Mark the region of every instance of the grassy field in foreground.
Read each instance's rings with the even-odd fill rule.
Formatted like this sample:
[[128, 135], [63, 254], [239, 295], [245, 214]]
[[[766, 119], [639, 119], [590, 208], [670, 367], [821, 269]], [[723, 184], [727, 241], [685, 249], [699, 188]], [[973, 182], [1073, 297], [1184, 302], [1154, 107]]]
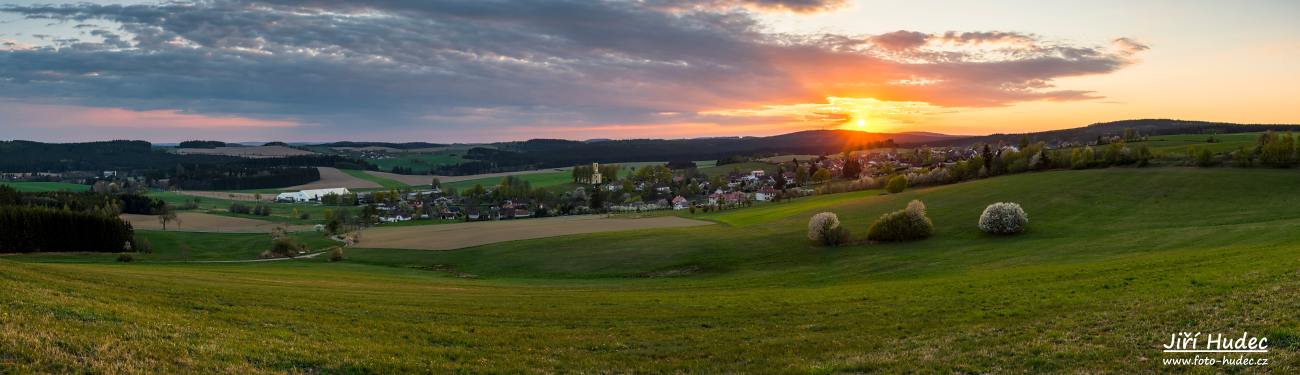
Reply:
[[87, 191], [90, 189], [89, 185], [55, 182], [0, 182], [0, 185], [7, 185], [20, 192], [40, 192], [63, 191], [78, 192]]
[[[153, 253], [133, 253], [134, 260], [138, 262], [162, 261], [166, 262], [187, 261], [237, 260], [246, 260], [257, 259], [262, 252], [270, 248], [271, 239], [268, 233], [219, 233], [137, 230], [136, 233], [150, 242]], [[43, 262], [57, 262], [108, 263], [117, 262], [118, 253], [32, 253], [7, 255], [0, 259]], [[301, 243], [310, 251], [325, 249], [340, 244], [317, 232], [298, 232], [289, 234]]]
[[[1160, 347], [1173, 332], [1255, 333], [1270, 338], [1269, 372], [1295, 374], [1300, 346], [1300, 252], [1300, 201], [1292, 191], [1300, 176], [1291, 170], [1166, 168], [1065, 171], [1016, 175], [886, 195], [870, 192], [826, 196], [698, 216], [723, 223], [705, 227], [569, 236], [503, 243], [450, 252], [348, 249], [349, 261], [332, 264], [319, 259], [268, 264], [81, 264], [20, 262], [21, 257], [0, 257], [0, 339], [0, 361], [15, 372], [314, 372], [337, 373], [448, 372], [843, 373], [871, 372], [964, 373], [1060, 373], [1241, 372], [1241, 368], [1174, 368], [1162, 366]], [[924, 199], [937, 229], [934, 238], [916, 242], [824, 248], [813, 246], [803, 237], [808, 217], [822, 210], [835, 211], [859, 240], [876, 215], [903, 207], [911, 199]], [[1020, 201], [1031, 216], [1030, 231], [1014, 238], [984, 235], [974, 225], [981, 209], [995, 201]]]

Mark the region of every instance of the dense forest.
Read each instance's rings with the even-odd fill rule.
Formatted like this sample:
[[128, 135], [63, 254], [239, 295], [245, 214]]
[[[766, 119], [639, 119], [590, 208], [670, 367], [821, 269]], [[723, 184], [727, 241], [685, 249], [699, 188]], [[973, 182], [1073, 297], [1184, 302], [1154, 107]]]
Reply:
[[117, 208], [124, 207], [147, 210], [154, 205], [161, 207], [161, 202], [138, 196], [128, 199], [131, 203], [125, 204], [119, 197], [94, 193], [20, 193], [7, 186], [0, 186], [0, 252], [53, 252], [76, 251], [109, 252], [123, 251], [129, 242], [133, 241], [133, 230], [131, 226], [117, 217]]
[[230, 156], [208, 155], [179, 155], [156, 149], [147, 141], [112, 141], [77, 143], [46, 143], [16, 140], [17, 141], [0, 141], [0, 172], [56, 172], [79, 171], [128, 170], [142, 170], [173, 167], [178, 163], [218, 163], [236, 161], [240, 158]]
[[269, 167], [255, 168], [226, 165], [192, 165], [188, 168], [179, 165], [174, 173], [170, 175], [170, 186], [191, 190], [231, 190], [277, 188], [306, 184], [320, 179], [320, 174], [318, 168], [308, 167]]
[[[0, 141], [0, 172], [33, 172], [104, 171], [122, 171], [145, 176], [150, 180], [170, 179], [174, 186], [189, 189], [254, 189], [287, 187], [319, 180], [319, 172], [315, 167], [336, 167], [348, 169], [373, 169], [372, 165], [361, 159], [335, 155], [306, 155], [271, 158], [246, 158], [218, 155], [181, 155], [154, 148], [148, 141], [114, 141], [79, 143], [46, 143], [26, 141]], [[187, 141], [182, 144], [191, 147], [204, 147], [217, 145], [217, 141]]]
[[178, 144], [178, 148], [195, 148], [210, 149], [222, 147], [226, 147], [228, 145], [224, 142], [218, 141], [192, 140], [190, 141], [183, 141]]

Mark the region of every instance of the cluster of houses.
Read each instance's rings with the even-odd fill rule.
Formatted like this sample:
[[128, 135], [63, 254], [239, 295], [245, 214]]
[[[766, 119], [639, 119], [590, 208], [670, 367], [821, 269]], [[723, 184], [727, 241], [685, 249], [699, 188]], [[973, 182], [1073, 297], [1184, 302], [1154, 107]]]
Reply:
[[[353, 192], [343, 188], [306, 190], [278, 194], [276, 201], [297, 203], [326, 201], [332, 195], [355, 197], [353, 202], [375, 208], [378, 222], [395, 222], [422, 219], [466, 220], [470, 221], [512, 219], [598, 212], [635, 212], [659, 210], [717, 209], [746, 206], [756, 202], [765, 202], [812, 194], [813, 190], [806, 175], [811, 171], [826, 170], [838, 178], [844, 178], [843, 171], [851, 159], [859, 164], [860, 176], [874, 178], [902, 173], [910, 173], [951, 166], [979, 155], [982, 149], [971, 147], [923, 149], [901, 153], [889, 152], [857, 152], [844, 157], [824, 157], [783, 164], [778, 173], [760, 169], [745, 171], [735, 170], [725, 175], [711, 177], [685, 170], [674, 171], [671, 180], [639, 181], [631, 175], [625, 179], [604, 179], [599, 174], [573, 191], [561, 192], [545, 199], [524, 198], [506, 199], [443, 194], [440, 190], [410, 191]], [[484, 187], [490, 193], [496, 186]], [[600, 194], [599, 200], [589, 196]], [[1016, 146], [1001, 146], [1012, 150]]]

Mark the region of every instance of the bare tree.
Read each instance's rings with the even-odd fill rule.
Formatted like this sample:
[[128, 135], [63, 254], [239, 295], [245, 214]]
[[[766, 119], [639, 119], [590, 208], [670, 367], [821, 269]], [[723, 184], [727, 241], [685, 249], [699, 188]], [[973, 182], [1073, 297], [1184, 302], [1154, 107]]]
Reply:
[[181, 221], [178, 217], [171, 205], [165, 203], [162, 207], [158, 216], [158, 221], [162, 224], [164, 232], [167, 228], [167, 222], [176, 222], [178, 226]]

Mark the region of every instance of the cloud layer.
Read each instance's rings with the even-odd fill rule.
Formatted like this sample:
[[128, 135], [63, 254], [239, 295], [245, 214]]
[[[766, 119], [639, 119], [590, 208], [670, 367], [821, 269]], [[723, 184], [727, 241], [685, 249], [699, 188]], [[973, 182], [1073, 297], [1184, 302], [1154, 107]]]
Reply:
[[491, 134], [508, 129], [674, 123], [744, 124], [699, 113], [825, 102], [828, 97], [857, 97], [966, 107], [999, 106], [1034, 100], [1083, 100], [1097, 97], [1092, 92], [1055, 89], [1053, 79], [1113, 72], [1129, 64], [1146, 46], [1125, 37], [1104, 45], [1073, 45], [1015, 32], [896, 32], [878, 35], [786, 35], [764, 31], [758, 12], [827, 12], [846, 6], [841, 0], [584, 1], [474, 0], [469, 1], [361, 0], [218, 0], [146, 5], [106, 5], [4, 6], [0, 12], [76, 25], [81, 35], [49, 37], [45, 45], [0, 47], [0, 94], [43, 105], [69, 105], [258, 118], [320, 125], [318, 131], [343, 135], [358, 124], [436, 138], [440, 132]]

